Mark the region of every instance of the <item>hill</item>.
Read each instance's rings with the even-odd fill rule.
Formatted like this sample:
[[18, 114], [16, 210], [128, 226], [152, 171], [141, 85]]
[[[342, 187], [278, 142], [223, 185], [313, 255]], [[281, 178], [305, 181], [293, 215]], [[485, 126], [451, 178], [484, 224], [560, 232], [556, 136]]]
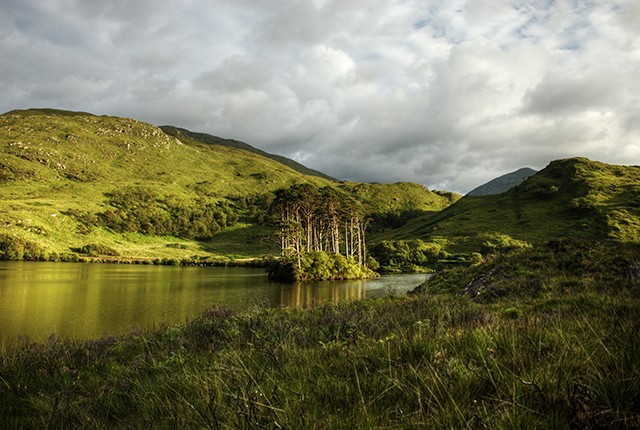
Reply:
[[226, 146], [251, 152], [276, 161], [287, 166], [296, 171], [305, 175], [317, 176], [324, 179], [333, 181], [337, 180], [323, 173], [309, 168], [295, 161], [280, 155], [268, 153], [243, 142], [235, 140], [222, 138], [203, 133], [197, 133], [181, 128], [170, 126], [161, 126], [160, 128], [167, 134], [175, 137], [179, 139], [184, 136], [190, 139], [208, 144]]
[[503, 175], [488, 182], [470, 191], [467, 195], [472, 196], [490, 195], [503, 193], [520, 184], [528, 178], [537, 173], [536, 170], [529, 168], [521, 168], [514, 172]]
[[434, 193], [417, 184], [390, 184], [364, 185], [334, 181], [315, 175], [302, 173], [274, 159], [240, 148], [205, 141], [203, 135], [187, 133], [174, 128], [166, 130], [132, 119], [46, 109], [31, 109], [0, 114], [0, 215], [1, 235], [36, 244], [42, 250], [59, 254], [90, 248], [130, 257], [161, 258], [186, 258], [194, 256], [254, 257], [278, 252], [275, 241], [270, 240], [273, 230], [264, 224], [264, 215], [275, 190], [302, 183], [340, 188], [347, 193], [361, 193], [360, 199], [370, 211], [398, 214], [411, 210], [430, 212], [441, 209], [456, 199], [454, 195]]
[[483, 196], [466, 196], [405, 234], [410, 237], [417, 237], [448, 244], [448, 249], [464, 252], [478, 252], [486, 242], [508, 246], [512, 239], [531, 243], [559, 237], [610, 239], [622, 242], [640, 242], [640, 167], [611, 165], [582, 158], [572, 158], [553, 161], [544, 169], [514, 188], [502, 194]]

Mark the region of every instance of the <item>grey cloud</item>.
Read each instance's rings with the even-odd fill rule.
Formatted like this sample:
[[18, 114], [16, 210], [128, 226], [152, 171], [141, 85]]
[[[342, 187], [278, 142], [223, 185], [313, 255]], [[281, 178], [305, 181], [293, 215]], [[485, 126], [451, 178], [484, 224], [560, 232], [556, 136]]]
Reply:
[[635, 33], [640, 33], [640, 3], [636, 2], [628, 2], [622, 6], [622, 13], [620, 14], [619, 21], [625, 26], [626, 30]]
[[273, 78], [273, 70], [271, 64], [265, 61], [260, 61], [250, 57], [236, 55], [225, 59], [221, 65], [217, 69], [203, 74], [194, 81], [195, 85], [203, 89], [208, 89], [215, 91], [235, 92], [253, 88], [254, 89], [261, 88]]
[[256, 31], [256, 36], [260, 39], [265, 39], [269, 44], [280, 45], [284, 45], [292, 43], [299, 44], [317, 43], [328, 29], [326, 27], [322, 16], [311, 2], [304, 2], [289, 1], [281, 2], [281, 7], [272, 7], [272, 5], [267, 9], [265, 18], [261, 25]]
[[551, 159], [580, 155], [607, 162], [640, 163], [639, 107], [640, 43], [638, 39], [640, 8], [632, 0], [606, 0], [602, 2], [532, 2], [501, 0], [385, 0], [372, 3], [364, 0], [184, 1], [75, 0], [63, 2], [44, 0], [4, 0], [0, 17], [0, 89], [3, 95], [0, 106], [4, 111], [24, 107], [45, 106], [131, 117], [156, 124], [170, 124], [245, 141], [267, 151], [286, 155], [338, 178], [378, 182], [411, 181], [463, 193], [486, 181], [524, 166], [543, 168]]
[[549, 74], [534, 88], [526, 96], [526, 106], [523, 112], [546, 115], [567, 114], [573, 112], [581, 112], [591, 110], [605, 110], [614, 107], [619, 100], [618, 88], [613, 75], [602, 73], [591, 74], [591, 76], [571, 75], [555, 72]]

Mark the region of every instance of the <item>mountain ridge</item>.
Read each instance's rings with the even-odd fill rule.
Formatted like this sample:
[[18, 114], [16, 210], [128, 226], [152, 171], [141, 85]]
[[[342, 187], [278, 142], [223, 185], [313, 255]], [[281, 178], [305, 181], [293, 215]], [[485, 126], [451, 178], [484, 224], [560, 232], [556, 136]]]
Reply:
[[[435, 244], [450, 253], [478, 253], [487, 243], [517, 241], [528, 244], [564, 236], [640, 243], [640, 167], [611, 165], [578, 157], [553, 161], [541, 171], [501, 194], [475, 196], [433, 191], [415, 183], [369, 184], [330, 180], [317, 176], [303, 174], [277, 161], [251, 151], [192, 138], [184, 132], [168, 134], [160, 128], [134, 119], [43, 109], [0, 114], [0, 185], [4, 194], [0, 204], [0, 234], [35, 242], [42, 248], [57, 252], [86, 248], [90, 244], [104, 244], [129, 257], [175, 257], [239, 255], [253, 257], [277, 253], [272, 227], [267, 224], [267, 210], [276, 190], [306, 183], [319, 188], [334, 187], [361, 202], [370, 220], [369, 242], [417, 238]], [[199, 139], [220, 139], [207, 135]]]
[[537, 171], [528, 167], [523, 167], [513, 172], [502, 175], [486, 183], [475, 188], [466, 194], [469, 196], [476, 196], [500, 194], [507, 191], [515, 186], [519, 185], [531, 176], [535, 175]]
[[200, 141], [209, 144], [214, 144], [236, 148], [252, 152], [281, 163], [305, 175], [317, 176], [332, 181], [337, 181], [337, 179], [318, 171], [307, 167], [296, 161], [280, 155], [272, 154], [252, 146], [244, 142], [232, 139], [227, 139], [200, 132], [193, 132], [183, 128], [167, 125], [158, 127], [168, 134], [177, 137], [182, 133], [192, 139]]

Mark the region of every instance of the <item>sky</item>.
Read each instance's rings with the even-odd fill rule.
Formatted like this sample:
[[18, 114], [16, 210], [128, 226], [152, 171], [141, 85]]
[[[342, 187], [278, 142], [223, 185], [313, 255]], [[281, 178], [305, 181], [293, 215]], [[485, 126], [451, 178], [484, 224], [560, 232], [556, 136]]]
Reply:
[[365, 182], [416, 182], [433, 189], [464, 193], [496, 177], [527, 166], [539, 171], [553, 160], [577, 156], [613, 164], [640, 165], [640, 2], [636, 0], [89, 0], [0, 0], [0, 111], [44, 107], [134, 118], [156, 125], [172, 125], [244, 142], [268, 152], [283, 155], [341, 180]]

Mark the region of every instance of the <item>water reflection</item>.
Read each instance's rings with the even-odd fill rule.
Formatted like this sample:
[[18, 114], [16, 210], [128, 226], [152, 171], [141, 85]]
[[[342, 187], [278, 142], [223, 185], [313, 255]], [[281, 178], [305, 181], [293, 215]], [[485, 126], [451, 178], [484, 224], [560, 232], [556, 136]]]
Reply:
[[244, 268], [218, 268], [64, 263], [0, 262], [0, 338], [12, 338], [20, 332], [39, 342], [54, 333], [61, 337], [90, 338], [106, 333], [119, 334], [134, 326], [149, 326], [163, 322], [172, 323], [194, 318], [207, 309], [216, 306], [227, 306], [240, 311], [261, 304], [304, 307], [314, 304], [358, 299], [392, 292], [403, 293], [424, 281], [426, 275], [408, 275], [385, 277], [375, 280], [286, 284], [270, 282], [263, 270]]
[[316, 282], [312, 284], [306, 283], [298, 283], [281, 286], [279, 303], [286, 306], [297, 307], [307, 307], [314, 304], [331, 302], [336, 303], [346, 300], [352, 300], [366, 298], [365, 281], [354, 281], [332, 282], [326, 282]]

